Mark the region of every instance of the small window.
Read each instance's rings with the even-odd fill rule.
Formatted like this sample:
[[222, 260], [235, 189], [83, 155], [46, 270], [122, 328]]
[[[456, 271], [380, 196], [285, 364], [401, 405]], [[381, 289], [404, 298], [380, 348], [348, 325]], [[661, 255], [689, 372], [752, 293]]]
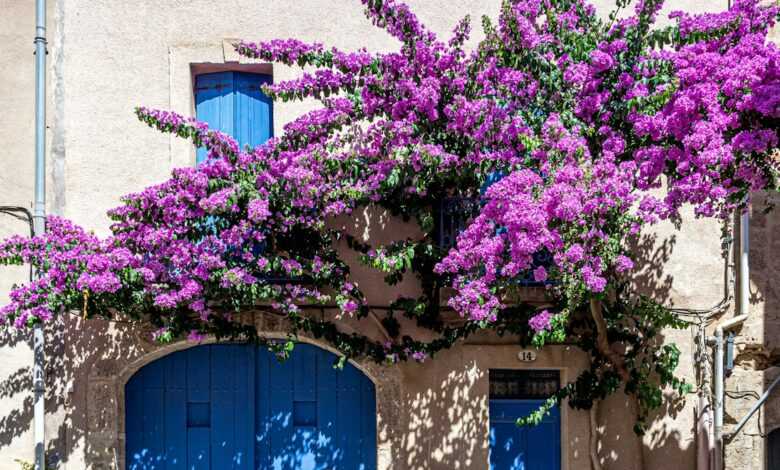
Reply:
[[524, 370], [502, 369], [493, 369], [489, 370], [490, 394], [490, 399], [520, 399], [525, 400], [546, 399], [553, 395], [560, 387], [560, 379], [558, 370]]
[[443, 250], [448, 250], [456, 246], [457, 237], [468, 225], [472, 218], [479, 214], [480, 205], [479, 200], [475, 198], [461, 197], [448, 197], [439, 201], [438, 207], [435, 208], [435, 237], [437, 245]]
[[[273, 136], [273, 108], [271, 99], [262, 92], [261, 85], [272, 83], [272, 76], [265, 74], [229, 71], [196, 75], [194, 92], [195, 98], [197, 119], [208, 124], [210, 128], [226, 133], [234, 137], [240, 145], [254, 147], [263, 143]], [[207, 149], [200, 147], [197, 151], [196, 163], [202, 162], [207, 156]]]

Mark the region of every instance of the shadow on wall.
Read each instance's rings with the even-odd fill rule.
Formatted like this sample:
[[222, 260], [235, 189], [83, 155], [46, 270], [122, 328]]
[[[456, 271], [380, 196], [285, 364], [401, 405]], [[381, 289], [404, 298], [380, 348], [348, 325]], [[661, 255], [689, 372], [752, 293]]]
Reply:
[[672, 234], [659, 240], [659, 233], [644, 233], [628, 247], [634, 255], [635, 265], [638, 269], [633, 275], [633, 289], [660, 302], [669, 302], [674, 278], [665, 268], [670, 260], [677, 242], [677, 234]]
[[[102, 321], [90, 321], [85, 324], [76, 313], [59, 318], [45, 328], [46, 346], [46, 438], [47, 470], [60, 468], [74, 456], [85, 455], [85, 462], [78, 457], [72, 468], [86, 468], [99, 455], [101, 463], [107, 460], [105, 454], [115, 447], [116, 429], [113, 403], [89, 403], [86, 387], [101, 386], [100, 375], [111, 371], [102, 369], [106, 363], [123, 363], [127, 358], [137, 356], [140, 352], [137, 332], [126, 325], [110, 325]], [[4, 375], [0, 384], [0, 402], [3, 406], [0, 421], [0, 468], [15, 468], [18, 464], [11, 461], [17, 458], [29, 462], [33, 459], [32, 451], [33, 445], [32, 435], [33, 405], [31, 369], [33, 356], [29, 353], [30, 331], [4, 328], [0, 332], [0, 347], [13, 353], [10, 357], [18, 367], [14, 372]], [[86, 443], [86, 432], [95, 433], [90, 443], [105, 443], [104, 449]], [[79, 333], [65, 335], [67, 331]]]
[[[457, 347], [451, 350], [440, 353], [432, 360], [421, 365], [413, 364], [404, 365], [404, 391], [403, 398], [406, 414], [401, 417], [403, 431], [397, 444], [400, 454], [397, 468], [432, 469], [448, 469], [452, 470], [486, 468], [488, 456], [488, 403], [487, 370], [480, 370], [474, 361], [465, 362], [461, 360], [461, 348]], [[453, 364], [458, 364], [449, 370], [443, 369]]]
[[[5, 374], [0, 384], [0, 400], [3, 404], [3, 416], [0, 416], [0, 449], [11, 445], [16, 439], [32, 429], [33, 414], [32, 409], [33, 404], [32, 387], [32, 365], [30, 361], [30, 366], [21, 366], [17, 368], [13, 365], [14, 370]], [[30, 349], [29, 344], [30, 340], [27, 332], [4, 328], [0, 334], [0, 347], [7, 350], [23, 350], [29, 353]], [[23, 355], [28, 356], [32, 357], [32, 353]]]
[[[0, 463], [0, 467], [15, 466], [13, 459], [28, 461], [32, 459], [33, 451], [32, 423], [33, 417], [31, 331], [22, 331], [0, 325], [0, 400]], [[14, 284], [29, 282], [29, 267], [0, 266], [0, 305], [5, 305], [8, 301], [8, 293]], [[0, 240], [15, 235], [29, 235], [29, 227], [26, 221], [18, 220], [12, 215], [0, 213]]]
[[[604, 470], [621, 470], [675, 468], [695, 468], [695, 395], [691, 394], [683, 400], [671, 391], [665, 391], [663, 406], [649, 417], [648, 430], [641, 439], [635, 434], [633, 428], [637, 411], [635, 402], [631, 400], [622, 392], [617, 392], [600, 403], [598, 413], [599, 454]], [[637, 269], [632, 274], [632, 289], [664, 305], [675, 306], [675, 275], [678, 269], [692, 269], [684, 261], [681, 267], [674, 251], [678, 246], [678, 232], [668, 223], [664, 223], [643, 234], [629, 246]], [[693, 362], [693, 340], [696, 335], [689, 330], [667, 330], [658, 335], [657, 341], [677, 344], [681, 350], [680, 364], [677, 374], [694, 383], [696, 375]], [[669, 466], [669, 462], [676, 462], [674, 467]], [[583, 468], [589, 469], [591, 465], [585, 464]]]

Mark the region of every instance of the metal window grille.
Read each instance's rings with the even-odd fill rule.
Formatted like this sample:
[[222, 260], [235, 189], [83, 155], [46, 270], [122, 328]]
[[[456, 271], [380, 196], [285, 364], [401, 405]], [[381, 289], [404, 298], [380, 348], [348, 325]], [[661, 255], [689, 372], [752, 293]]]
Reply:
[[489, 399], [547, 399], [560, 389], [560, 373], [556, 370], [524, 370], [502, 369], [490, 369], [489, 374]]

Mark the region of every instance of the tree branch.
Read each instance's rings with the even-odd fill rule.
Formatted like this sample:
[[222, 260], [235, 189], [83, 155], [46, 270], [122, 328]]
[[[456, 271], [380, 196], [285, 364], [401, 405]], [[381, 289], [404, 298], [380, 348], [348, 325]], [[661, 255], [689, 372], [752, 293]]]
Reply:
[[613, 366], [616, 371], [625, 382], [629, 382], [630, 375], [625, 366], [625, 362], [622, 355], [616, 352], [612, 349], [608, 340], [607, 325], [603, 315], [603, 309], [601, 301], [595, 298], [590, 298], [590, 308], [592, 316], [595, 322], [597, 335], [596, 340], [596, 346], [598, 350]]

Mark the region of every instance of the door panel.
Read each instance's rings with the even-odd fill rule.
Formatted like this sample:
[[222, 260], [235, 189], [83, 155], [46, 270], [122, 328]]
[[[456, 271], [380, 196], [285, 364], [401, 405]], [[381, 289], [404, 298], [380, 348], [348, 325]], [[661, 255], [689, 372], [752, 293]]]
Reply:
[[525, 416], [538, 409], [544, 400], [534, 400], [492, 399], [489, 404], [490, 424], [489, 444], [490, 448], [490, 470], [560, 470], [560, 413], [558, 407], [553, 408], [549, 415], [545, 417], [539, 425], [518, 427], [515, 419]]
[[[311, 345], [299, 344], [286, 362], [280, 364], [268, 350], [258, 350], [257, 373], [257, 415], [258, 441], [257, 454], [260, 458], [258, 468], [272, 468], [277, 470], [376, 469], [376, 411], [374, 385], [352, 365], [345, 366], [343, 370], [334, 370], [335, 355]], [[268, 393], [260, 392], [265, 386], [269, 389]]]

